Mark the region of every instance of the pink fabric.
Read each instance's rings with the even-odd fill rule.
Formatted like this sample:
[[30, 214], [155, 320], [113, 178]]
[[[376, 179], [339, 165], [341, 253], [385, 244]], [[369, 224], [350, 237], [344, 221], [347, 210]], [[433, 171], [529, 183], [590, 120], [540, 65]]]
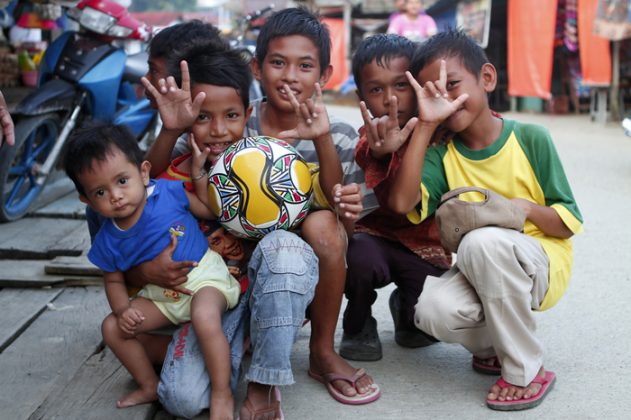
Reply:
[[400, 14], [400, 15], [393, 17], [388, 28], [388, 33], [395, 33], [416, 42], [424, 41], [425, 40], [437, 32], [437, 27], [433, 18], [425, 14], [420, 14], [415, 20], [411, 20], [404, 14]]

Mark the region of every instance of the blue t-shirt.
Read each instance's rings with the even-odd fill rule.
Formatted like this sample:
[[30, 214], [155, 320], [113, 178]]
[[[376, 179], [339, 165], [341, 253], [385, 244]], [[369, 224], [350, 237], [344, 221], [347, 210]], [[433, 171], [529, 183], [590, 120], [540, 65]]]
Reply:
[[178, 235], [178, 241], [172, 258], [175, 262], [185, 260], [200, 261], [203, 256], [208, 249], [208, 242], [199, 227], [198, 223], [189, 210], [189, 203], [182, 182], [167, 180], [152, 180], [149, 187], [154, 186], [153, 191], [147, 198], [147, 202], [140, 218], [136, 224], [127, 230], [121, 230], [109, 219], [105, 221], [96, 236], [88, 255], [88, 259], [105, 272], [125, 271], [139, 264], [153, 259], [169, 245], [173, 234]]

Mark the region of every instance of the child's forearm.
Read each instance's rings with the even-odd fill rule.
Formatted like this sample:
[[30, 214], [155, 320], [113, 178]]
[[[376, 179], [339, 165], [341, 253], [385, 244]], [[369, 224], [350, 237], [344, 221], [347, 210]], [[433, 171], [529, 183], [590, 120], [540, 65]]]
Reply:
[[208, 220], [215, 219], [214, 214], [210, 210], [210, 204], [207, 198], [206, 203], [202, 202], [198, 196], [187, 191], [186, 193], [189, 200], [189, 207], [192, 214], [199, 219], [204, 219]]
[[342, 184], [343, 173], [341, 163], [330, 133], [325, 134], [327, 135], [321, 136], [314, 140], [314, 144], [319, 162], [319, 181], [322, 189], [330, 205], [334, 207], [333, 191], [335, 184]]
[[114, 315], [118, 316], [129, 307], [129, 297], [122, 272], [106, 272], [104, 275], [104, 282], [106, 295], [110, 306]]
[[147, 152], [145, 157], [151, 164], [150, 176], [153, 178], [156, 177], [166, 170], [170, 164], [172, 152], [181, 132], [178, 130], [169, 130], [163, 127], [156, 139]]
[[422, 177], [423, 165], [428, 145], [437, 126], [436, 124], [428, 124], [418, 123], [414, 131], [410, 143], [405, 152], [393, 181], [389, 197], [388, 204], [393, 211], [400, 214], [405, 214], [412, 210], [421, 199], [420, 186]]
[[517, 203], [524, 211], [527, 219], [537, 226], [544, 234], [554, 237], [564, 239], [570, 238], [574, 234], [565, 224], [555, 209], [547, 206], [542, 206], [524, 199], [516, 199]]

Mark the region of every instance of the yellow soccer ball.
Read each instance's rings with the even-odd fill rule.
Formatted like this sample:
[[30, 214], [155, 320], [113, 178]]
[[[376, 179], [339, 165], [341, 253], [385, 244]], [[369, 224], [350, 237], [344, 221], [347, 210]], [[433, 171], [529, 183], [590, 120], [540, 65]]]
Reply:
[[258, 239], [270, 232], [279, 229], [289, 230], [297, 227], [306, 216], [312, 200], [312, 189], [311, 176], [308, 165], [297, 151], [284, 141], [265, 136], [244, 138], [226, 149], [216, 160], [210, 173], [208, 192], [212, 211], [223, 226], [232, 233], [243, 238]]

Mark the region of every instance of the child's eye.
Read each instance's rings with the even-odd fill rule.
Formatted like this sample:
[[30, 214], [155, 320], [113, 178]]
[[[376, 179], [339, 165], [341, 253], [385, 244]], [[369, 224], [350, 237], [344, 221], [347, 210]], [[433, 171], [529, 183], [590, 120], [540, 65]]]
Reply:
[[455, 80], [457, 81], [449, 81], [448, 80], [447, 85], [448, 90], [449, 88], [453, 88], [457, 86], [459, 82], [459, 81]]
[[229, 119], [238, 119], [240, 115], [238, 113], [234, 112], [231, 112], [226, 115], [226, 117]]
[[118, 182], [120, 185], [124, 185], [128, 183], [128, 178], [126, 177], [121, 177], [118, 181]]
[[382, 92], [384, 90], [380, 87], [374, 87], [369, 90], [370, 95], [371, 94], [377, 94]]
[[104, 196], [105, 195], [105, 191], [101, 189], [94, 191], [94, 195], [96, 198], [100, 198]]
[[282, 60], [278, 59], [274, 59], [270, 60], [270, 63], [275, 66], [282, 66], [284, 64]]
[[395, 84], [395, 88], [401, 90], [406, 89], [410, 87], [410, 84], [407, 82], [399, 82]]
[[198, 121], [203, 121], [208, 120], [208, 116], [205, 114], [199, 114], [197, 118]]
[[312, 69], [314, 67], [313, 64], [309, 63], [302, 63], [301, 65], [300, 63], [300, 68], [305, 69]]

